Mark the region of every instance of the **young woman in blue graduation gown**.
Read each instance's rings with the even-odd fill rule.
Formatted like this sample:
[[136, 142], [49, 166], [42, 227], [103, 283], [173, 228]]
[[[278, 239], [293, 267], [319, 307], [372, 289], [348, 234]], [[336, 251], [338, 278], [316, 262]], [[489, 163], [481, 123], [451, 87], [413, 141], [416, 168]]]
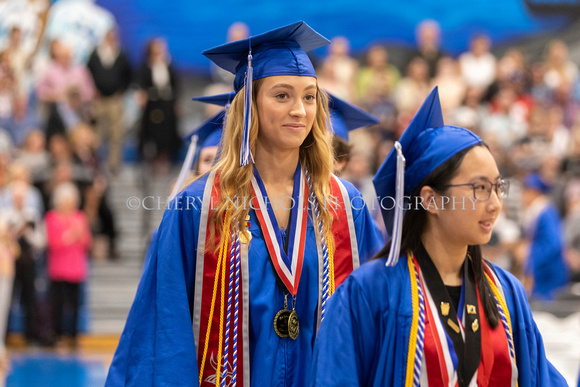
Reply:
[[[220, 61], [216, 48], [205, 53], [219, 65], [236, 74], [235, 89], [238, 93], [227, 112], [219, 159], [212, 171], [190, 184], [170, 203], [151, 246], [141, 282], [108, 375], [107, 386], [165, 385], [169, 386], [226, 385], [230, 386], [305, 385], [308, 379], [315, 336], [328, 298], [351, 271], [378, 251], [382, 244], [359, 192], [350, 184], [331, 175], [332, 159], [326, 95], [318, 87], [313, 68], [302, 47], [314, 48], [328, 41], [301, 22], [251, 38], [253, 71], [247, 62], [249, 42], [233, 43], [222, 49], [231, 56], [231, 51], [240, 50], [239, 59]], [[250, 84], [253, 90], [244, 95]], [[329, 197], [339, 198], [327, 203]]]
[[399, 172], [403, 168], [401, 155], [406, 158], [405, 174], [397, 176], [397, 148], [385, 161], [374, 180], [378, 196], [397, 197], [396, 183], [407, 200], [399, 207], [406, 210], [404, 217], [397, 219], [396, 211], [384, 211], [385, 222], [394, 237], [376, 259], [354, 271], [337, 291], [330, 301], [316, 341], [310, 386], [323, 386], [565, 386], [566, 382], [546, 358], [542, 339], [534, 321], [522, 284], [509, 273], [482, 259], [480, 245], [489, 242], [493, 224], [501, 210], [503, 197], [509, 186], [502, 180], [492, 155], [480, 139], [467, 129], [444, 126], [436, 88], [428, 98], [400, 139]]

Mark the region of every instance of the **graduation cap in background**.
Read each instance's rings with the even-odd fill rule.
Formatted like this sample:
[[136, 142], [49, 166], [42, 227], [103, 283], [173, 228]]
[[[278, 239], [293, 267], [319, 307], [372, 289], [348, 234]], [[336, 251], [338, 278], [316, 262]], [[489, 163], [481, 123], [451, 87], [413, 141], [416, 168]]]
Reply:
[[333, 130], [336, 135], [348, 142], [348, 135], [349, 131], [364, 127], [378, 124], [380, 120], [378, 120], [368, 113], [357, 107], [329, 93], [329, 99], [330, 117]]
[[226, 110], [224, 109], [219, 113], [204, 122], [196, 129], [186, 136], [184, 137], [184, 141], [191, 141], [183, 164], [177, 180], [169, 197], [169, 202], [173, 199], [181, 189], [187, 175], [191, 169], [200, 153], [201, 149], [212, 146], [218, 146], [221, 140], [222, 130], [226, 115]]
[[388, 210], [381, 204], [381, 209], [386, 229], [391, 234], [391, 248], [387, 261], [387, 265], [395, 265], [398, 260], [402, 228], [403, 209], [404, 205], [403, 200], [404, 196], [409, 196], [419, 183], [438, 167], [457, 153], [482, 141], [478, 136], [466, 129], [458, 127], [444, 125], [437, 86], [435, 87], [424, 102], [379, 169], [373, 179], [376, 192], [380, 199], [387, 197], [393, 198], [397, 201], [394, 209]]
[[545, 194], [549, 193], [551, 188], [545, 181], [538, 173], [531, 173], [526, 175], [524, 181], [524, 185], [523, 183], [524, 188], [532, 189], [541, 193]]
[[279, 76], [284, 75], [317, 77], [314, 68], [306, 53], [310, 51], [330, 43], [330, 41], [315, 31], [304, 22], [299, 22], [241, 40], [229, 43], [204, 51], [203, 54], [220, 67], [234, 74], [234, 90], [238, 93], [245, 85], [244, 102], [244, 135], [241, 148], [240, 167], [249, 164], [252, 159], [249, 142], [249, 131], [251, 120], [252, 81], [271, 76]]

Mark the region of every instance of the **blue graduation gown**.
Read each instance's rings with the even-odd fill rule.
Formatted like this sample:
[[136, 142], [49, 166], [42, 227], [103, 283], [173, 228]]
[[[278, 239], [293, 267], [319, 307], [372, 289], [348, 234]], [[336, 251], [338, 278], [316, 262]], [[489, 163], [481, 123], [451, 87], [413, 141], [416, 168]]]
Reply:
[[[405, 386], [407, 358], [412, 315], [411, 285], [407, 259], [403, 256], [395, 267], [385, 267], [385, 259], [374, 260], [355, 270], [337, 290], [329, 302], [326, 318], [322, 321], [316, 341], [310, 382], [310, 386]], [[538, 386], [542, 387], [557, 386], [566, 386], [565, 380], [546, 358], [542, 339], [534, 321], [522, 284], [509, 273], [494, 265], [495, 270], [503, 288], [511, 318], [518, 371], [518, 387]]]
[[526, 272], [532, 276], [534, 280], [532, 292], [532, 298], [543, 300], [552, 300], [556, 294], [557, 290], [566, 285], [568, 278], [567, 266], [564, 259], [563, 252], [562, 229], [561, 231], [560, 220], [556, 207], [550, 204], [541, 212], [532, 227], [531, 234], [530, 248]]
[[[149, 250], [145, 269], [108, 375], [106, 386], [198, 386], [198, 372], [194, 336], [192, 326], [192, 307], [194, 296], [196, 252], [204, 188], [208, 175], [186, 187], [174, 200], [182, 202], [181, 210], [167, 209]], [[283, 307], [284, 294], [277, 284], [255, 213], [250, 211], [250, 229], [252, 236], [249, 251], [249, 300], [250, 320], [249, 333], [251, 386], [283, 385], [290, 386], [304, 386], [308, 378], [317, 326], [318, 288], [318, 261], [314, 228], [309, 215], [303, 268], [297, 296], [296, 310], [300, 320], [300, 332], [297, 340], [278, 337], [273, 328], [273, 317]], [[366, 208], [358, 209], [353, 207], [353, 216], [359, 254], [361, 263], [371, 258], [383, 245], [380, 233], [374, 226]], [[350, 197], [361, 196], [352, 184], [342, 180]], [[195, 198], [194, 205], [186, 205], [188, 196]], [[212, 366], [208, 360], [206, 367]]]

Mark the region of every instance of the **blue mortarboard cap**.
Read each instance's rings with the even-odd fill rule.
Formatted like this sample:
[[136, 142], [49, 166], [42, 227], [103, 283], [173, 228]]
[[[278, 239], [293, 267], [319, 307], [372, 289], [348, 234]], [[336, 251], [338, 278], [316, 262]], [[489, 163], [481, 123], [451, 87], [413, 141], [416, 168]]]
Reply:
[[[400, 150], [406, 160], [406, 167], [404, 171], [404, 185], [400, 196], [408, 196], [420, 182], [438, 167], [458, 152], [483, 141], [468, 129], [444, 125], [437, 87], [435, 87], [424, 102], [399, 140]], [[396, 198], [398, 193], [396, 189], [397, 177], [397, 149], [393, 148], [377, 172], [373, 180], [377, 195], [381, 198]], [[392, 229], [392, 236], [397, 230], [394, 224], [396, 208], [403, 207], [402, 203], [389, 211], [390, 204], [380, 205], [387, 232]]]
[[380, 120], [378, 120], [368, 113], [353, 105], [329, 93], [329, 101], [330, 115], [332, 126], [334, 133], [346, 141], [348, 141], [348, 132], [363, 127], [378, 124]]
[[199, 155], [201, 149], [211, 146], [217, 146], [221, 140], [221, 136], [225, 115], [225, 109], [219, 113], [204, 122], [203, 124], [186, 136], [184, 137], [184, 141], [191, 140], [184, 162], [175, 184], [169, 197], [169, 201], [173, 200], [177, 194], [181, 189], [184, 182], [187, 176]]
[[224, 121], [225, 114], [225, 110], [224, 110], [207, 120], [203, 123], [196, 129], [186, 136], [185, 135], [184, 140], [191, 140], [195, 136], [197, 136], [197, 145], [203, 147], [208, 138], [214, 134], [222, 129]]
[[545, 194], [550, 192], [550, 187], [542, 178], [539, 174], [535, 173], [527, 174], [524, 181], [524, 187], [526, 188], [533, 189], [540, 192]]
[[212, 132], [205, 140], [201, 146], [200, 150], [201, 149], [214, 146], [218, 146], [221, 140], [222, 133], [222, 129], [220, 129]]
[[226, 106], [232, 102], [237, 93], [235, 92], [228, 93], [209, 96], [205, 96], [193, 97], [192, 100], [193, 100], [205, 103], [210, 104], [221, 106]]
[[203, 54], [220, 67], [236, 75], [234, 82], [234, 90], [239, 91], [244, 85], [244, 81], [248, 64], [248, 55], [251, 48], [253, 72], [253, 79], [258, 79], [270, 76], [283, 75], [316, 76], [313, 66], [306, 53], [310, 51], [330, 43], [330, 41], [315, 31], [304, 22], [299, 22], [241, 40], [229, 43], [204, 51]]

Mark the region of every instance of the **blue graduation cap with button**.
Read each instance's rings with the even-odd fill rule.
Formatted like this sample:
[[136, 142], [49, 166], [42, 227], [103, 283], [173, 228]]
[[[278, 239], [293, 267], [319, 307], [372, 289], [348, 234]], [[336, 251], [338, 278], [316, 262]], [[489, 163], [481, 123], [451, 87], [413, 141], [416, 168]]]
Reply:
[[289, 75], [317, 77], [314, 68], [306, 53], [310, 51], [330, 43], [330, 41], [315, 31], [304, 22], [299, 22], [241, 40], [229, 43], [204, 51], [203, 54], [220, 67], [234, 74], [234, 91], [239, 92], [245, 85], [244, 94], [244, 136], [242, 142], [240, 161], [240, 167], [249, 164], [252, 159], [249, 142], [249, 131], [251, 120], [252, 81], [271, 76]]
[[380, 122], [376, 118], [359, 108], [329, 93], [329, 101], [330, 115], [332, 127], [335, 134], [344, 140], [348, 142], [348, 133], [353, 130], [364, 127], [378, 124]]
[[457, 153], [482, 141], [478, 136], [466, 129], [458, 127], [444, 125], [437, 86], [435, 87], [424, 102], [377, 172], [373, 180], [376, 192], [381, 200], [388, 197], [395, 199], [396, 204], [393, 209], [386, 209], [392, 207], [389, 200], [389, 206], [380, 204], [387, 233], [391, 229], [391, 247], [387, 261], [387, 265], [393, 265], [397, 263], [400, 250], [404, 201], [404, 196], [410, 196], [419, 183], [438, 167]]
[[189, 171], [191, 170], [201, 150], [206, 147], [213, 146], [218, 146], [221, 140], [222, 130], [226, 115], [226, 111], [225, 109], [204, 122], [196, 129], [186, 136], [184, 137], [184, 141], [191, 141], [183, 164], [175, 184], [169, 197], [170, 202], [180, 191]]

